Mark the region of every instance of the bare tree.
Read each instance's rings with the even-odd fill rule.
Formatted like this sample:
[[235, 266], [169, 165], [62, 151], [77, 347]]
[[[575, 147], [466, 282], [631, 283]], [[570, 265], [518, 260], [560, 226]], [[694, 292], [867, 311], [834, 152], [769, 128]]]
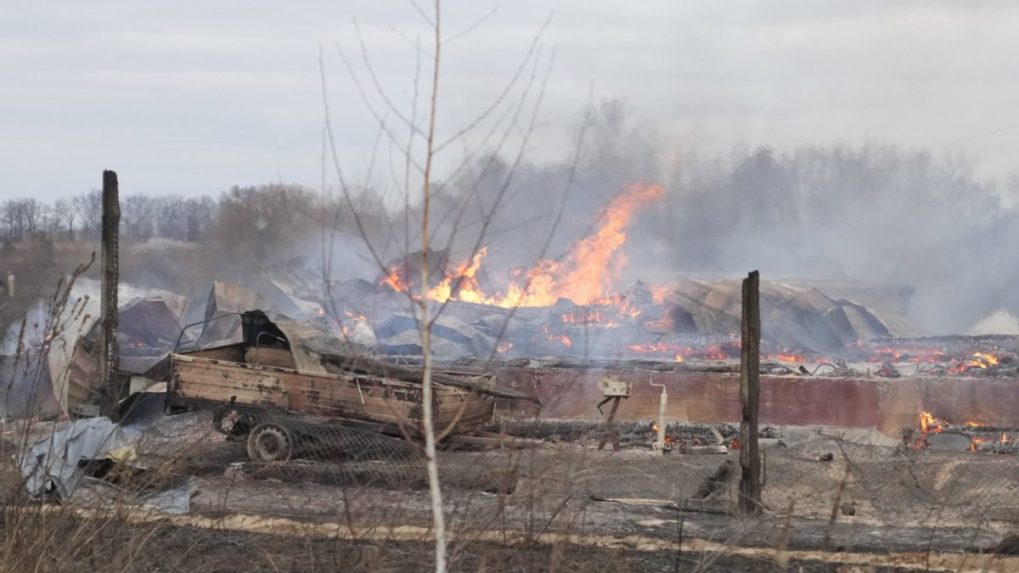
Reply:
[[73, 240], [75, 232], [75, 222], [77, 217], [77, 213], [72, 204], [71, 200], [67, 199], [59, 199], [54, 204], [54, 214], [57, 221], [57, 228], [66, 231], [69, 238]]
[[[548, 70], [540, 75], [539, 31], [515, 73], [491, 103], [459, 127], [444, 130], [438, 127], [443, 49], [451, 42], [462, 37], [463, 33], [443, 37], [441, 2], [436, 0], [430, 13], [414, 5], [429, 28], [431, 38], [426, 42], [409, 40], [416, 58], [416, 72], [408, 109], [403, 109], [381, 84], [361, 39], [363, 74], [358, 74], [343, 49], [339, 53], [366, 107], [378, 124], [380, 140], [386, 148], [395, 151], [403, 170], [402, 178], [394, 169], [391, 175], [403, 195], [402, 232], [390, 224], [384, 245], [372, 240], [368, 222], [356, 203], [358, 197], [340, 165], [331, 122], [324, 63], [322, 67], [323, 102], [325, 110], [323, 164], [328, 146], [342, 199], [334, 217], [334, 228], [348, 213], [380, 272], [388, 270], [383, 258], [387, 246], [402, 241], [403, 261], [412, 259], [408, 254], [417, 247], [420, 257], [413, 255], [418, 275], [415, 286], [404, 293], [418, 325], [423, 362], [421, 422], [435, 538], [435, 571], [446, 571], [448, 566], [446, 527], [436, 449], [437, 443], [451, 428], [436, 429], [433, 408], [433, 377], [432, 328], [446, 307], [427, 297], [436, 262], [429, 256], [438, 237], [445, 240], [447, 248], [454, 243], [470, 208], [476, 209], [478, 219], [469, 241], [471, 258], [480, 251], [494, 213], [500, 209], [535, 128]], [[501, 165], [499, 153], [512, 144], [517, 146], [512, 164], [500, 171], [498, 196], [486, 205], [480, 202], [477, 191], [494, 166]], [[460, 186], [457, 194], [447, 184], [435, 181], [436, 158], [443, 152], [453, 151], [459, 143], [466, 148], [460, 161], [455, 163], [445, 180], [469, 182]], [[329, 286], [333, 234], [324, 238], [323, 278]], [[435, 219], [434, 201], [441, 196], [448, 207]], [[423, 102], [419, 101], [421, 76], [430, 79]], [[480, 165], [476, 177], [468, 176], [473, 165]], [[465, 138], [477, 134], [479, 139], [468, 144]], [[325, 171], [323, 167], [323, 196], [325, 192]], [[420, 196], [411, 192], [419, 188]]]

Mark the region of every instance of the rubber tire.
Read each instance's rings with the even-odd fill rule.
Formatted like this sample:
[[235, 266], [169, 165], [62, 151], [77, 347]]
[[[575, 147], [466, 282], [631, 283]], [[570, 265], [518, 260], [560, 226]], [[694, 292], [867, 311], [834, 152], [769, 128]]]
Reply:
[[292, 433], [284, 426], [273, 423], [262, 423], [253, 428], [248, 436], [247, 445], [247, 454], [252, 461], [265, 463], [284, 462], [289, 460], [293, 454], [294, 448], [294, 439]]

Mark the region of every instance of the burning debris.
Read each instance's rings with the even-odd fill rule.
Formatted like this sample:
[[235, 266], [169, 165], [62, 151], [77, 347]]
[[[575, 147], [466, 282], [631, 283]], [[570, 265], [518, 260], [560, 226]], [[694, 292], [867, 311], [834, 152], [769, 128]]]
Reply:
[[[938, 417], [927, 411], [921, 411], [917, 428], [907, 428], [903, 430], [903, 443], [912, 450], [925, 450], [929, 448], [966, 450], [976, 452], [1014, 455], [1019, 453], [1019, 448], [1015, 443], [1019, 429], [988, 426], [976, 421], [968, 420], [961, 423], [954, 423]], [[945, 440], [940, 438], [946, 436]]]
[[858, 343], [846, 349], [845, 355], [850, 362], [863, 363], [878, 363], [883, 365], [878, 374], [888, 366], [913, 375], [994, 377], [1001, 376], [1015, 376], [1019, 370], [1017, 355], [1019, 348], [1019, 337], [1009, 336], [952, 336], [942, 337], [903, 339], [878, 339]]
[[[661, 186], [635, 184], [611, 201], [601, 214], [595, 231], [574, 244], [563, 259], [546, 259], [539, 261], [529, 269], [519, 268], [512, 271], [509, 282], [500, 292], [489, 295], [481, 288], [477, 274], [487, 253], [487, 248], [481, 248], [468, 259], [447, 268], [443, 277], [425, 293], [424, 299], [439, 302], [454, 300], [504, 308], [529, 307], [550, 307], [563, 298], [581, 306], [608, 304], [611, 300], [611, 290], [628, 261], [619, 251], [626, 241], [626, 229], [634, 215], [662, 197], [664, 190]], [[420, 271], [415, 273], [409, 264], [391, 263], [380, 283], [398, 292], [420, 292], [420, 288], [411, 290]], [[430, 258], [440, 268], [450, 265], [442, 263], [442, 259]]]
[[[245, 287], [216, 281], [206, 303], [206, 324], [197, 339], [200, 347], [240, 338], [237, 313], [257, 308], [327, 328], [333, 336], [368, 352], [408, 359], [421, 355], [417, 317], [410, 299], [434, 306], [433, 355], [444, 360], [497, 358], [502, 359], [558, 357], [585, 360], [648, 360], [691, 371], [728, 369], [740, 356], [738, 282], [680, 279], [654, 284], [627, 276], [626, 242], [637, 215], [659, 203], [664, 192], [658, 185], [631, 184], [605, 206], [589, 233], [572, 244], [562, 255], [500, 274], [487, 267], [496, 253], [485, 246], [458, 259], [445, 250], [427, 252], [431, 274], [426, 289], [419, 284], [422, 252], [395, 258], [374, 281], [352, 279], [323, 283], [321, 272], [296, 259], [261, 268]], [[891, 378], [916, 375], [951, 376], [993, 376], [1014, 373], [1016, 344], [1012, 337], [979, 337], [954, 340], [903, 338], [915, 334], [896, 313], [905, 310], [911, 289], [797, 281], [776, 281], [762, 283], [762, 371], [775, 375], [877, 376]], [[121, 340], [125, 350], [143, 354], [151, 347], [166, 353], [173, 344], [147, 342], [142, 336]], [[854, 301], [860, 299], [881, 308], [880, 313]]]
[[[739, 284], [733, 281], [675, 280], [661, 285], [626, 279], [627, 259], [624, 252], [629, 227], [638, 213], [657, 203], [665, 192], [660, 186], [636, 184], [628, 186], [602, 210], [591, 233], [575, 242], [563, 256], [510, 270], [500, 281], [484, 268], [491, 252], [484, 246], [457, 261], [446, 251], [428, 251], [430, 275], [427, 289], [419, 285], [423, 253], [414, 253], [391, 261], [376, 279], [373, 290], [320, 293], [320, 308], [331, 309], [342, 333], [351, 327], [346, 317], [360, 316], [372, 327], [383, 353], [414, 353], [403, 339], [390, 340], [395, 334], [391, 317], [402, 315], [399, 324], [407, 323], [408, 297], [442, 309], [444, 318], [455, 319], [438, 338], [453, 344], [439, 344], [439, 355], [446, 358], [497, 354], [513, 357], [558, 356], [609, 358], [646, 357], [680, 363], [692, 358], [719, 361], [738, 358]], [[846, 346], [875, 338], [907, 333], [898, 317], [888, 324], [864, 306], [846, 299], [829, 297], [813, 286], [771, 281], [762, 286], [762, 305], [768, 319], [762, 343], [771, 361], [800, 365], [824, 355], [842, 353]]]

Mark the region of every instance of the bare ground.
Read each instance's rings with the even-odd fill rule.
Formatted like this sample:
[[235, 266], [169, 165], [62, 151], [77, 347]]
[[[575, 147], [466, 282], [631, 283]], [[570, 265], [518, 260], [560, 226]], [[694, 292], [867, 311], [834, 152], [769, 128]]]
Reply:
[[[1019, 507], [1019, 461], [1016, 457], [965, 452], [917, 453], [894, 448], [858, 444], [814, 433], [767, 449], [764, 515], [746, 520], [730, 515], [737, 479], [733, 455], [657, 455], [648, 450], [600, 451], [578, 442], [538, 450], [448, 451], [441, 454], [447, 511], [456, 570], [529, 571], [553, 570], [614, 571], [645, 570], [717, 571], [798, 570], [811, 571], [1004, 570], [1019, 566], [1006, 558], [982, 555], [1015, 528]], [[97, 550], [119, 558], [121, 571], [194, 571], [427, 570], [429, 566], [429, 504], [418, 460], [399, 447], [379, 452], [402, 452], [398, 458], [346, 459], [341, 455], [266, 466], [247, 463], [243, 443], [211, 432], [208, 414], [187, 414], [156, 419], [137, 451], [150, 490], [191, 475], [196, 485], [189, 514], [170, 517], [136, 510], [127, 499], [112, 494], [127, 487], [83, 488], [63, 508], [68, 530], [88, 529], [88, 523], [106, 523], [90, 542], [67, 555], [50, 546], [54, 561], [40, 570], [65, 570], [62, 559], [76, 567], [95, 568]], [[4, 451], [10, 453], [22, 428], [11, 427], [4, 433]], [[17, 475], [7, 463], [0, 479], [16, 488]], [[14, 526], [4, 537], [31, 535], [24, 526]], [[7, 512], [23, 507], [21, 498], [8, 498]], [[52, 426], [35, 425], [31, 434], [44, 436]]]

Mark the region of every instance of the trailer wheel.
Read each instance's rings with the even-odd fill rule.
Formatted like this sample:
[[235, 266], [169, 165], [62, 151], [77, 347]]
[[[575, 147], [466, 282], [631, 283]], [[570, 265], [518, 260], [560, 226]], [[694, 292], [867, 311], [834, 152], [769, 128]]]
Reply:
[[249, 434], [247, 442], [247, 454], [252, 461], [265, 462], [283, 462], [289, 460], [293, 452], [294, 442], [292, 435], [288, 429], [281, 425], [272, 423], [262, 423], [255, 427]]

